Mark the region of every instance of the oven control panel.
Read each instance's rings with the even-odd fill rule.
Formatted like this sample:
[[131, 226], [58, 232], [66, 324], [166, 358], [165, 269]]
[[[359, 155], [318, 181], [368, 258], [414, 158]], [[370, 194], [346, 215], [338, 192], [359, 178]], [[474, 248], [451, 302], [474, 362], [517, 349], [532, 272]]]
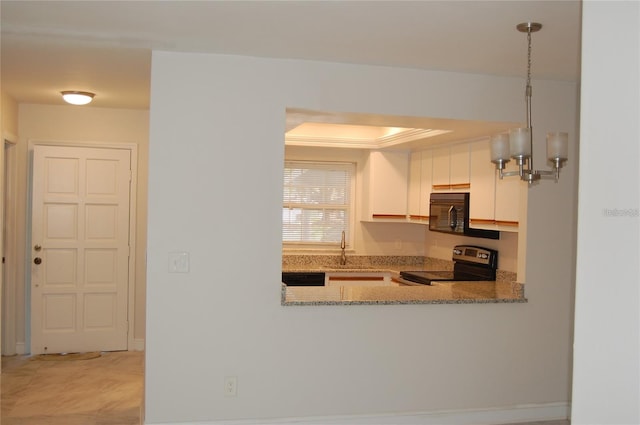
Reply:
[[458, 245], [453, 248], [453, 255], [452, 257], [453, 261], [459, 261], [480, 264], [495, 268], [497, 265], [497, 251], [487, 248], [469, 245]]

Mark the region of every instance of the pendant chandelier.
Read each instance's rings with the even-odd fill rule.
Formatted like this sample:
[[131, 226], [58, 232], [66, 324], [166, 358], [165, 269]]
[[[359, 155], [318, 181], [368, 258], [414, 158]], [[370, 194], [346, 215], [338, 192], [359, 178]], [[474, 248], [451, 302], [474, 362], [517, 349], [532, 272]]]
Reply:
[[[535, 170], [533, 166], [533, 136], [531, 114], [531, 99], [532, 95], [531, 80], [531, 34], [538, 31], [542, 28], [542, 24], [533, 22], [517, 24], [518, 31], [526, 33], [528, 42], [527, 63], [527, 73], [525, 94], [526, 112], [526, 127], [522, 128], [511, 129], [508, 134], [504, 133], [493, 136], [491, 140], [491, 161], [495, 164], [501, 180], [504, 176], [518, 176], [530, 185], [539, 180], [544, 176], [551, 176], [558, 182], [560, 170], [568, 158], [568, 132], [555, 132], [547, 133], [547, 158], [553, 165], [553, 170]], [[505, 165], [513, 158], [519, 167], [518, 171], [504, 172]]]

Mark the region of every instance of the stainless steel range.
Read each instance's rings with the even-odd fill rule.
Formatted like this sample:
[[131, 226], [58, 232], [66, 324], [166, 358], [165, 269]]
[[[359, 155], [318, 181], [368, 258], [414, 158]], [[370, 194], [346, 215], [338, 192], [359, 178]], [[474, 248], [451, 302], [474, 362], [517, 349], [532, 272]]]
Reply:
[[496, 278], [496, 273], [498, 261], [498, 251], [487, 248], [470, 245], [458, 245], [453, 248], [453, 253], [452, 258], [454, 262], [454, 267], [453, 271], [404, 271], [400, 272], [400, 277], [409, 284], [415, 284], [430, 285], [434, 282], [439, 281], [494, 281]]

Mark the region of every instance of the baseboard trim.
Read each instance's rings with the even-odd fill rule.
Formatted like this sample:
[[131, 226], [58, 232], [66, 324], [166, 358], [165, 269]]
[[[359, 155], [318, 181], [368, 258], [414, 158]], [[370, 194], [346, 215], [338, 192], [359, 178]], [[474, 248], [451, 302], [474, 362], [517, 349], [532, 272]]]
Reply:
[[17, 342], [15, 348], [17, 356], [18, 355], [22, 355], [27, 354], [26, 348], [26, 344], [23, 342]]
[[[524, 422], [559, 420], [567, 420], [570, 416], [570, 402], [558, 402], [556, 403], [530, 404], [499, 408], [431, 411], [427, 412], [412, 412], [404, 414], [394, 414], [312, 417], [228, 420], [201, 422], [173, 422], [169, 424], [182, 425], [261, 425], [275, 424], [316, 425], [320, 424], [335, 425], [386, 425], [390, 424], [399, 425], [491, 425]], [[147, 422], [147, 425], [161, 425], [159, 423]], [[167, 421], [161, 424], [168, 425]]]
[[145, 349], [145, 340], [143, 339], [134, 339], [133, 342], [132, 346], [130, 347], [129, 351], [144, 351]]

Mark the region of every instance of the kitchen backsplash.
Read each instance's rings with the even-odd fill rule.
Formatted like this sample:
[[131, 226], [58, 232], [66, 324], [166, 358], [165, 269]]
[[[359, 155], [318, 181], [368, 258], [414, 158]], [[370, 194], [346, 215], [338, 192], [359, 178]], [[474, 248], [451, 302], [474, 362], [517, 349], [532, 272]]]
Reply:
[[[347, 255], [347, 264], [359, 267], [364, 266], [385, 266], [392, 265], [424, 268], [425, 261], [425, 257], [421, 256], [367, 256]], [[300, 255], [292, 254], [292, 255], [282, 255], [282, 264], [283, 268], [288, 268], [300, 266], [336, 266], [340, 264], [340, 255]]]

